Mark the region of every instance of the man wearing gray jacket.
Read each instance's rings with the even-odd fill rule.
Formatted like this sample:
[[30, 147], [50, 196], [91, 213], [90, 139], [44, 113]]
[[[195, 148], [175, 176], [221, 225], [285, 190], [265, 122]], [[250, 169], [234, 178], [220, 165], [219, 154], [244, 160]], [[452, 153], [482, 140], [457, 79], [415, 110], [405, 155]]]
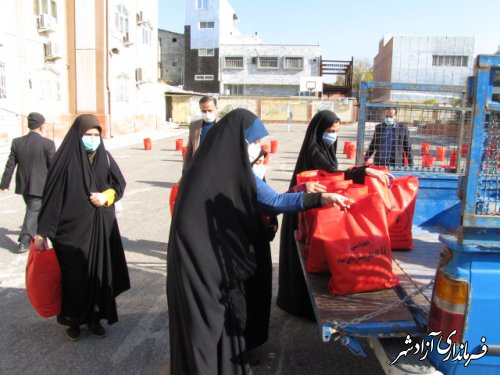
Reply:
[[34, 237], [37, 232], [37, 222], [42, 200], [42, 196], [48, 169], [51, 160], [55, 153], [55, 145], [53, 141], [45, 138], [43, 134], [45, 127], [45, 117], [39, 113], [33, 112], [28, 115], [28, 125], [30, 132], [26, 135], [22, 137], [16, 138], [12, 141], [11, 149], [0, 184], [0, 190], [5, 190], [9, 188], [13, 173], [17, 165], [15, 193], [22, 195], [26, 205], [26, 210], [21, 232], [18, 239], [18, 253], [26, 252], [29, 248], [29, 241]]

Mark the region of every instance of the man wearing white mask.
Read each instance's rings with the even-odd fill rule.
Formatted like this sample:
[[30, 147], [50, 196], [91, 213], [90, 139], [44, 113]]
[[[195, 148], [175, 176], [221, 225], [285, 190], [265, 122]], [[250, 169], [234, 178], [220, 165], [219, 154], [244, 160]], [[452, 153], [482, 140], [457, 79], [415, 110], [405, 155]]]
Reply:
[[376, 125], [373, 137], [364, 158], [365, 164], [368, 164], [368, 160], [374, 155], [374, 164], [378, 166], [393, 166], [402, 167], [405, 163], [405, 155], [409, 166], [413, 166], [413, 158], [411, 146], [409, 139], [409, 131], [407, 127], [397, 122], [397, 113], [396, 108], [389, 107], [384, 110], [384, 122]]
[[217, 119], [217, 100], [212, 96], [204, 96], [200, 99], [199, 104], [202, 118], [198, 120], [191, 122], [189, 129], [189, 136], [186, 155], [184, 159], [183, 170], [185, 170], [190, 163], [195, 153], [206, 135], [215, 124]]

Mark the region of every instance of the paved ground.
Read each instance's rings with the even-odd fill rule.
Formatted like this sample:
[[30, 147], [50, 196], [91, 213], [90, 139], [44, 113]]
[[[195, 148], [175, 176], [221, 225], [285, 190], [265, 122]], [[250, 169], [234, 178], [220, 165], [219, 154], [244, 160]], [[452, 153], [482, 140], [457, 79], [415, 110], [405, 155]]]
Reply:
[[[123, 172], [128, 183], [119, 222], [126, 250], [132, 285], [132, 289], [118, 298], [119, 323], [107, 328], [108, 336], [103, 339], [96, 339], [84, 331], [79, 342], [69, 342], [65, 336], [63, 327], [58, 325], [54, 318], [41, 319], [26, 300], [24, 286], [24, 271], [27, 255], [13, 254], [24, 212], [23, 200], [11, 192], [0, 193], [0, 330], [0, 374], [168, 374], [169, 359], [168, 324], [165, 290], [166, 252], [170, 218], [168, 207], [169, 188], [178, 180], [181, 170], [181, 154], [175, 151], [175, 138], [187, 137], [185, 130], [164, 130], [151, 134], [140, 134], [106, 141]], [[281, 312], [273, 303], [271, 323], [271, 339], [256, 353], [260, 363], [253, 368], [255, 375], [274, 374], [383, 374], [381, 368], [366, 344], [362, 343], [369, 357], [365, 359], [357, 358], [338, 343], [322, 343], [318, 326]], [[293, 125], [288, 132], [285, 124], [270, 125], [271, 138], [279, 140], [278, 153], [271, 156], [267, 180], [278, 191], [286, 191], [304, 134], [305, 126]], [[340, 135], [341, 147], [344, 140], [353, 140], [355, 127], [347, 124]], [[279, 240], [279, 235], [272, 243], [273, 262], [277, 271]], [[143, 151], [142, 139], [145, 135], [153, 138], [153, 150]], [[340, 161], [346, 166], [352, 164], [339, 153]], [[275, 294], [277, 280], [275, 275]]]

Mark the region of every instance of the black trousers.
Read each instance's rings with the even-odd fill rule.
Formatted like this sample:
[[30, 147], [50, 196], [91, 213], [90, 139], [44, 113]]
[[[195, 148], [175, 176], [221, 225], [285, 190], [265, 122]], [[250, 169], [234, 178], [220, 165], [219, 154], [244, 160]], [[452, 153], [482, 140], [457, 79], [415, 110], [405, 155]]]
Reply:
[[22, 195], [26, 205], [26, 210], [24, 219], [20, 235], [19, 234], [18, 242], [27, 243], [36, 235], [37, 231], [37, 226], [38, 216], [41, 208], [42, 200], [43, 198], [29, 195]]

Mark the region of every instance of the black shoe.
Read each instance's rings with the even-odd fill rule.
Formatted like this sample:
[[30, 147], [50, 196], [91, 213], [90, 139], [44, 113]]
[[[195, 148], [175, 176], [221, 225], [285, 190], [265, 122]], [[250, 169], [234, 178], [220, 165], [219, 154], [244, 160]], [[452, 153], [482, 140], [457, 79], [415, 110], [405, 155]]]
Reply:
[[66, 336], [72, 341], [77, 341], [80, 335], [80, 330], [79, 326], [70, 326], [66, 331]]
[[88, 324], [87, 326], [90, 331], [97, 337], [101, 338], [106, 336], [106, 332], [104, 328], [100, 323], [101, 322], [98, 322], [94, 324]]
[[18, 248], [16, 253], [20, 254], [29, 251], [29, 242], [25, 243], [21, 242], [20, 244], [19, 242]]

